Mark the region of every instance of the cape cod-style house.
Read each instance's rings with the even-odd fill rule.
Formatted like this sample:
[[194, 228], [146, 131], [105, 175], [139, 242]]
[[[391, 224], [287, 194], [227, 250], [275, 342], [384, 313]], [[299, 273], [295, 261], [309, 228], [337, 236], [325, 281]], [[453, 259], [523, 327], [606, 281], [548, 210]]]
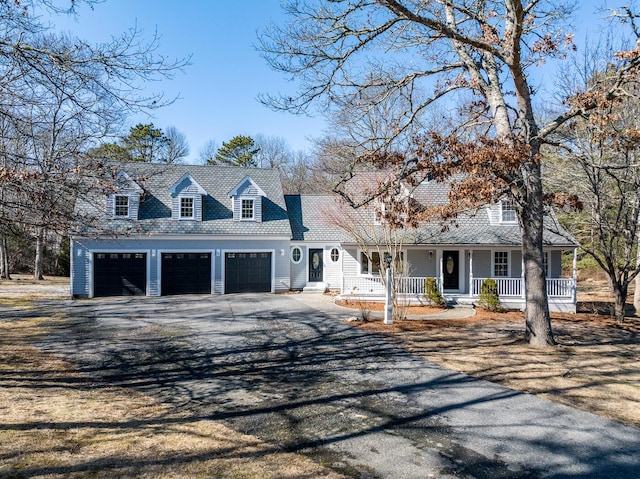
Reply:
[[[342, 295], [357, 295], [364, 299], [381, 299], [384, 293], [380, 277], [380, 259], [375, 252], [365, 256], [362, 245], [349, 236], [345, 229], [325, 220], [326, 211], [336, 201], [332, 195], [284, 195], [277, 170], [206, 166], [128, 163], [119, 165], [116, 189], [77, 201], [77, 209], [102, 218], [98, 227], [88, 227], [72, 236], [71, 294], [76, 297], [123, 295], [221, 294], [252, 292], [276, 293], [292, 290], [315, 291], [336, 290]], [[443, 231], [440, 224], [423, 224], [405, 239], [402, 253], [405, 275], [398, 282], [402, 294], [413, 300], [421, 300], [426, 278], [434, 278], [445, 298], [451, 302], [475, 302], [484, 278], [495, 278], [503, 305], [512, 308], [524, 308], [524, 283], [519, 225], [514, 211], [505, 200], [458, 218], [455, 225]], [[576, 244], [554, 224], [557, 233], [546, 231], [544, 236], [545, 264], [550, 309], [558, 311], [575, 311], [576, 293], [575, 254]], [[430, 181], [419, 186], [412, 194], [414, 200], [426, 203], [446, 201], [446, 186]], [[574, 267], [571, 275], [563, 278], [562, 257], [564, 251], [574, 251]], [[370, 221], [380, 221], [372, 212]]]

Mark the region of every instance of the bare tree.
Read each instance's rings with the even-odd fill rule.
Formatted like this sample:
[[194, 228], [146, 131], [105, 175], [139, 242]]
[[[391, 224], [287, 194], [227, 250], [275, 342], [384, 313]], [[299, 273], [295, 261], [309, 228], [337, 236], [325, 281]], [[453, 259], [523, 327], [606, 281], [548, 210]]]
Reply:
[[210, 164], [214, 162], [219, 148], [218, 143], [213, 139], [207, 141], [204, 146], [200, 148], [199, 153], [199, 160], [201, 164]]
[[[395, 318], [403, 319], [406, 303], [400, 295], [399, 281], [407, 272], [407, 265], [403, 250], [408, 240], [416, 232], [415, 223], [410, 219], [415, 210], [410, 191], [405, 189], [400, 192], [389, 192], [384, 195], [375, 195], [376, 199], [366, 207], [356, 208], [339, 196], [335, 198], [335, 203], [321, 213], [328, 225], [342, 230], [356, 243], [359, 249], [366, 258], [365, 264], [370, 264], [372, 272], [379, 276], [383, 285], [387, 286], [386, 276], [387, 266], [385, 257], [393, 258], [389, 265], [391, 271], [391, 294]], [[376, 188], [377, 183], [385, 181], [381, 177], [389, 174], [389, 172], [369, 172], [351, 178], [347, 187], [353, 197], [369, 198], [372, 194], [371, 188]], [[358, 295], [358, 290], [352, 292]]]
[[253, 137], [255, 145], [259, 149], [256, 155], [257, 166], [261, 168], [284, 168], [292, 162], [293, 152], [285, 138], [274, 136], [267, 136], [262, 134], [258, 134]]
[[180, 163], [182, 159], [188, 156], [190, 151], [189, 145], [186, 136], [174, 126], [168, 126], [164, 133], [168, 141], [165, 147], [166, 151], [164, 155], [165, 162], [169, 164]]
[[[367, 110], [385, 102], [389, 96], [402, 96], [411, 109], [394, 119], [396, 127], [387, 144], [420, 119], [423, 113], [440, 102], [464, 100], [463, 114], [447, 125], [448, 118], [437, 128], [448, 127], [449, 134], [427, 134], [419, 141], [415, 152], [402, 158], [385, 158], [384, 148], [364, 157], [377, 168], [393, 162], [401, 164], [395, 186], [388, 183], [375, 191], [380, 195], [389, 187], [398, 188], [401, 181], [418, 182], [434, 172], [441, 181], [461, 173], [468, 179], [456, 182], [451, 194], [452, 206], [447, 213], [470, 206], [471, 199], [480, 204], [508, 194], [514, 202], [522, 232], [522, 244], [526, 286], [525, 336], [530, 345], [544, 346], [555, 345], [548, 308], [542, 244], [544, 210], [540, 157], [541, 147], [562, 124], [579, 115], [589, 115], [597, 105], [593, 97], [609, 100], [623, 94], [626, 79], [637, 71], [640, 59], [637, 49], [618, 56], [612, 82], [600, 83], [572, 98], [562, 113], [540, 125], [534, 106], [535, 89], [529, 82], [527, 70], [550, 58], [564, 56], [572, 46], [572, 36], [562, 31], [574, 5], [570, 2], [502, 0], [477, 2], [464, 0], [429, 1], [395, 0], [332, 2], [318, 0], [305, 2], [289, 1], [284, 8], [293, 20], [283, 28], [273, 25], [261, 38], [261, 48], [270, 66], [299, 80], [300, 88], [296, 95], [266, 96], [262, 100], [274, 108], [301, 113], [316, 105], [328, 107], [347, 104], [353, 109]], [[635, 23], [631, 22], [633, 42], [638, 38]], [[626, 10], [625, 17], [635, 18], [633, 12]]]
[[[560, 210], [559, 218], [565, 227], [579, 243], [582, 250], [596, 261], [606, 274], [615, 299], [614, 314], [618, 321], [624, 321], [625, 307], [629, 286], [640, 273], [637, 248], [640, 231], [640, 81], [637, 76], [634, 82], [631, 78], [625, 87], [626, 95], [618, 97], [615, 102], [604, 102], [595, 109], [597, 113], [585, 118], [580, 116], [569, 121], [558, 132], [559, 151], [545, 162], [545, 178], [549, 191], [560, 193], [553, 196]], [[601, 53], [612, 49], [609, 43], [592, 49], [593, 53], [571, 76], [571, 82], [583, 81], [582, 90], [604, 77], [611, 77], [607, 72], [609, 55]]]
[[[3, 163], [0, 167], [0, 176], [3, 186], [0, 225], [19, 224], [32, 230], [37, 246], [37, 258], [41, 256], [41, 246], [49, 231], [63, 231], [82, 218], [73, 215], [72, 201], [83, 192], [84, 184], [89, 191], [94, 186], [92, 178], [108, 179], [109, 175], [102, 175], [100, 166], [83, 167], [80, 154], [100, 139], [117, 132], [125, 116], [131, 113], [147, 111], [170, 103], [173, 99], [165, 99], [162, 93], [144, 91], [142, 87], [147, 81], [170, 77], [186, 65], [186, 60], [170, 61], [158, 54], [157, 36], [145, 43], [139, 30], [132, 29], [104, 44], [91, 45], [80, 39], [53, 33], [50, 26], [36, 15], [39, 10], [53, 15], [69, 12], [46, 0], [23, 0], [19, 2], [0, 2], [0, 121], [6, 121], [12, 125], [12, 135], [3, 139]], [[95, 3], [91, 0], [69, 2], [72, 8]], [[36, 277], [42, 276], [38, 258], [35, 270]]]

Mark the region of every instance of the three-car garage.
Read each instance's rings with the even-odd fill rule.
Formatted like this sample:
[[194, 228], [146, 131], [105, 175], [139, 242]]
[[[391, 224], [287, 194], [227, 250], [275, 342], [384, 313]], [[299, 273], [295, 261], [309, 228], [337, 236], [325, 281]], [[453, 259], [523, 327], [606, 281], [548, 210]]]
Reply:
[[[93, 252], [93, 297], [108, 296], [147, 295], [150, 264], [147, 259], [160, 258], [157, 267], [159, 273], [157, 282], [160, 295], [212, 294], [215, 282], [215, 262], [216, 250], [199, 252], [159, 252], [152, 254], [148, 252]], [[219, 285], [218, 292], [230, 293], [271, 292], [273, 287], [272, 272], [272, 252], [268, 251], [225, 251], [217, 253], [224, 259], [218, 267]]]

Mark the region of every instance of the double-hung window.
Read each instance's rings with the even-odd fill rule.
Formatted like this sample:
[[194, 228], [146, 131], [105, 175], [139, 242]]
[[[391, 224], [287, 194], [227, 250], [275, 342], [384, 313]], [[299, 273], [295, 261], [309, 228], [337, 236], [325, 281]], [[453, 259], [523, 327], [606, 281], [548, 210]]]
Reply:
[[361, 251], [361, 274], [366, 275], [378, 275], [380, 271], [380, 256], [378, 252], [371, 252], [371, 262], [365, 253]]
[[516, 223], [517, 219], [516, 212], [514, 204], [512, 200], [503, 199], [500, 203], [501, 207], [501, 223]]
[[509, 264], [508, 259], [508, 251], [494, 251], [494, 277], [507, 277], [509, 273], [508, 268]]
[[128, 196], [124, 195], [116, 195], [114, 199], [114, 216], [119, 217], [129, 217], [129, 200]]
[[254, 199], [241, 199], [241, 220], [254, 220]]
[[194, 197], [180, 197], [180, 219], [194, 219]]

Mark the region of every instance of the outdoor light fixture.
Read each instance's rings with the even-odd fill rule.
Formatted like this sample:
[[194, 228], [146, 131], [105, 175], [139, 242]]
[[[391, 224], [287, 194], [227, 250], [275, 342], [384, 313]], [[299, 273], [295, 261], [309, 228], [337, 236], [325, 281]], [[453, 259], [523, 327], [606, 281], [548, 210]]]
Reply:
[[432, 259], [433, 257], [433, 252], [431, 249], [429, 252], [429, 259]]

